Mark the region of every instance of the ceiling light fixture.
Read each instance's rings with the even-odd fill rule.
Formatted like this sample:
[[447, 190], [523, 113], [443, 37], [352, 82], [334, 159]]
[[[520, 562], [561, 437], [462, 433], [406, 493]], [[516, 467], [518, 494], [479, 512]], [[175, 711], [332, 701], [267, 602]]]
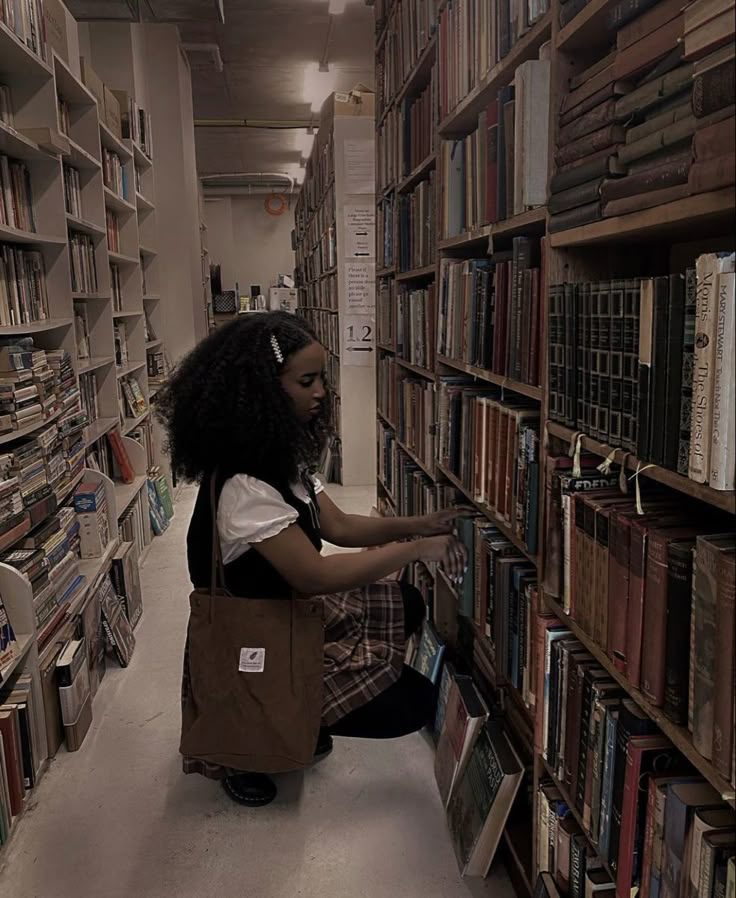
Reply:
[[332, 15], [336, 15], [341, 14], [345, 11], [347, 0], [329, 0], [328, 14]]
[[312, 112], [319, 112], [324, 102], [331, 94], [335, 88], [337, 77], [337, 73], [326, 64], [322, 67], [317, 63], [311, 63], [305, 68], [304, 89], [304, 102], [310, 103]]

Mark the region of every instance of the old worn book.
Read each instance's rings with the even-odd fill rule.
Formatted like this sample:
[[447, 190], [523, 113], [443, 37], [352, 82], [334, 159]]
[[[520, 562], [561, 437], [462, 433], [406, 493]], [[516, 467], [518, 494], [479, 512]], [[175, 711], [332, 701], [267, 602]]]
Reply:
[[616, 91], [616, 83], [612, 82], [584, 99], [576, 105], [567, 109], [564, 113], [560, 114], [559, 121], [559, 126], [563, 127], [569, 124], [609, 99], [621, 96], [620, 91]]
[[656, 0], [621, 0], [607, 11], [605, 26], [610, 33], [615, 33], [629, 22], [646, 12], [649, 8], [655, 5]]
[[733, 754], [734, 732], [734, 702], [733, 698], [734, 670], [734, 632], [736, 625], [734, 606], [736, 595], [736, 557], [732, 552], [720, 558], [717, 570], [717, 601], [715, 611], [715, 661], [714, 684], [713, 733], [713, 762], [715, 767], [726, 779], [730, 779]]
[[733, 42], [734, 28], [734, 16], [732, 7], [713, 18], [697, 26], [692, 30], [684, 33], [684, 58], [691, 60], [700, 58], [719, 48], [725, 44]]
[[691, 164], [691, 150], [687, 149], [679, 155], [660, 164], [653, 164], [648, 170], [624, 177], [607, 181], [603, 186], [601, 192], [601, 198], [604, 203], [617, 199], [664, 188], [687, 182], [688, 174]]
[[569, 78], [569, 90], [573, 91], [587, 83], [592, 78], [597, 75], [613, 63], [615, 59], [616, 51], [613, 50], [578, 74]]
[[671, 100], [664, 103], [657, 107], [656, 111], [640, 124], [627, 128], [625, 144], [631, 144], [656, 132], [680, 120], [692, 115], [691, 96], [691, 91], [686, 91]]
[[674, 540], [667, 545], [667, 581], [665, 635], [665, 664], [664, 712], [668, 719], [680, 726], [687, 726], [690, 653], [689, 649], [692, 594], [693, 556], [695, 539], [688, 538], [683, 540]]
[[591, 109], [564, 126], [560, 127], [557, 139], [558, 146], [580, 138], [599, 129], [613, 121], [615, 112], [615, 99], [611, 97], [600, 104]]
[[[615, 83], [614, 68], [613, 61], [607, 67], [601, 70], [563, 97], [560, 109], [562, 115], [577, 106], [589, 97], [597, 93], [607, 86]], [[625, 93], [629, 85], [620, 85], [618, 89], [619, 94]]]
[[716, 158], [732, 151], [734, 147], [734, 134], [736, 134], [736, 118], [732, 117], [697, 130], [693, 142], [693, 152], [695, 160], [699, 161]]
[[550, 60], [527, 60], [518, 67], [514, 76], [515, 90], [515, 152], [513, 202], [513, 213], [519, 214], [529, 208], [544, 205], [546, 198], [548, 160], [546, 150], [548, 143], [548, 123], [550, 96]]
[[719, 48], [701, 59], [695, 60], [693, 64], [694, 77], [711, 70], [732, 59], [736, 56], [736, 46], [732, 43]]
[[623, 49], [619, 50], [614, 66], [614, 72], [617, 79], [632, 79], [652, 68], [654, 64], [664, 57], [668, 56], [672, 48], [683, 35], [683, 17], [680, 15], [661, 25], [655, 30]]
[[688, 181], [690, 194], [696, 194], [712, 191], [731, 186], [736, 182], [736, 153], [732, 152], [702, 161], [696, 161], [691, 168]]
[[570, 189], [594, 180], [624, 175], [626, 171], [624, 167], [620, 165], [616, 156], [604, 154], [594, 159], [586, 160], [581, 164], [577, 164], [557, 170], [550, 182], [550, 194], [554, 196]]
[[590, 203], [597, 202], [601, 195], [601, 188], [604, 183], [604, 179], [598, 178], [570, 188], [553, 195], [549, 198], [548, 208], [549, 214], [554, 215]]
[[549, 227], [550, 232], [553, 233], [597, 221], [601, 219], [602, 215], [600, 202], [593, 202], [558, 214], [550, 216]]
[[691, 193], [690, 189], [687, 184], [665, 188], [610, 201], [603, 206], [603, 217], [608, 218], [628, 214], [646, 209], [655, 207], [682, 199]]
[[691, 86], [692, 78], [692, 64], [683, 64], [668, 72], [660, 77], [650, 80], [621, 97], [617, 102], [616, 109], [616, 120], [627, 120], [633, 115], [646, 113], [658, 106], [671, 97], [678, 95]]
[[736, 59], [733, 58], [702, 74], [696, 76], [693, 83], [693, 112], [696, 118], [701, 118], [736, 102]]
[[728, 11], [734, 9], [734, 0], [695, 0], [684, 7], [685, 23], [685, 28], [686, 32], [691, 32]]
[[664, 0], [619, 30], [616, 37], [616, 46], [620, 52], [665, 25], [672, 20], [682, 15], [682, 0]]
[[722, 490], [733, 490], [736, 485], [736, 399], [732, 377], [734, 356], [736, 352], [736, 311], [736, 274], [730, 270], [719, 273], [716, 303], [716, 320], [712, 403], [713, 411], [709, 481], [711, 488]]
[[557, 149], [555, 158], [558, 166], [564, 165], [577, 159], [583, 158], [592, 153], [609, 147], [613, 148], [624, 141], [625, 133], [624, 127], [615, 124], [609, 124], [579, 139]]
[[696, 124], [695, 116], [690, 115], [638, 140], [621, 147], [618, 152], [619, 159], [624, 164], [653, 155], [663, 150], [688, 141], [695, 132]]

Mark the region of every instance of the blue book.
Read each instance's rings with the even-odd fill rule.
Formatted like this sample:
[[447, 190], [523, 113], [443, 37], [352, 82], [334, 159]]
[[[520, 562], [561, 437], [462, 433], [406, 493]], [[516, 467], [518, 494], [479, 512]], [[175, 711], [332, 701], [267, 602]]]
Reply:
[[429, 680], [435, 685], [439, 680], [445, 650], [445, 646], [431, 624], [425, 620], [418, 648], [415, 656], [410, 665]]
[[605, 743], [603, 774], [601, 795], [599, 850], [602, 857], [608, 858], [610, 838], [610, 827], [612, 807], [617, 726], [619, 712], [617, 708], [609, 710], [606, 716]]

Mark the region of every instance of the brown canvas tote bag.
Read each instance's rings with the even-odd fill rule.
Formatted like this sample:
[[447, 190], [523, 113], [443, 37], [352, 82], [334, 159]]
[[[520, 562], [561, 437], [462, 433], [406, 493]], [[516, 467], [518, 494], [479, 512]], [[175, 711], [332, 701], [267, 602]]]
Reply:
[[183, 704], [180, 754], [238, 770], [268, 773], [284, 772], [305, 767], [313, 761], [322, 712], [324, 627], [321, 600], [293, 597], [278, 599], [232, 597], [224, 587], [225, 579], [216, 520], [215, 478], [211, 481], [213, 536], [210, 592], [196, 590], [190, 595], [189, 644], [190, 687]]

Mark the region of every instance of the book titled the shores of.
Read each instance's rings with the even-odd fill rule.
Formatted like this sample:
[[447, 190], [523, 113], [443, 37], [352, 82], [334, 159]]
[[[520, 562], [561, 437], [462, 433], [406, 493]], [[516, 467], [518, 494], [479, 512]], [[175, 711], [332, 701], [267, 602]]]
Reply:
[[483, 877], [487, 875], [523, 775], [522, 763], [497, 721], [489, 721], [480, 732], [448, 806], [447, 819], [458, 863], [463, 875], [470, 877]]

